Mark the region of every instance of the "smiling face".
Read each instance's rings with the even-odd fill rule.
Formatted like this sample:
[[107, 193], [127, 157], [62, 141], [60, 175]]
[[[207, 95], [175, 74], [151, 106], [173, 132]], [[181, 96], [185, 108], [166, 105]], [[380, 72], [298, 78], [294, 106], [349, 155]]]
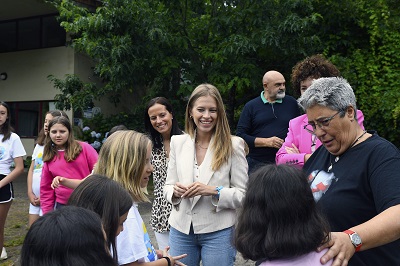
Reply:
[[152, 125], [155, 130], [165, 137], [166, 136], [170, 134], [172, 126], [172, 122], [173, 116], [166, 108], [166, 106], [158, 103], [156, 103], [148, 109], [148, 113], [151, 125]]
[[65, 148], [65, 144], [68, 140], [69, 134], [69, 130], [63, 125], [59, 123], [55, 123], [49, 130], [50, 134], [50, 137], [53, 143], [56, 145], [57, 149], [59, 149], [60, 150]]
[[47, 115], [46, 113], [44, 124], [44, 134], [47, 135], [48, 135], [48, 127], [49, 123], [53, 118], [53, 117], [49, 112]]
[[217, 122], [218, 114], [218, 109], [216, 100], [212, 97], [208, 95], [209, 96], [204, 96], [200, 97], [194, 102], [193, 107], [190, 111], [190, 115], [192, 116], [193, 120], [197, 127], [197, 134], [212, 134], [215, 128]]
[[[318, 126], [316, 126], [315, 134], [325, 147], [330, 153], [336, 156], [343, 154], [352, 144], [357, 134], [357, 130], [353, 130], [354, 123], [350, 120], [354, 119], [354, 109], [350, 107], [346, 111], [344, 117], [341, 117], [341, 113], [337, 115], [330, 121], [328, 126], [324, 126], [321, 128]], [[337, 113], [338, 111], [329, 108], [324, 106], [316, 105], [307, 109], [307, 115], [309, 123], [313, 123], [317, 124], [316, 121], [320, 121], [326, 118], [331, 117]]]
[[140, 182], [140, 186], [143, 188], [146, 188], [148, 184], [150, 175], [153, 171], [153, 166], [151, 163], [151, 155], [152, 147], [150, 144], [147, 149], [146, 160], [146, 162], [143, 170], [142, 177]]
[[7, 108], [5, 107], [6, 106], [0, 105], [0, 126], [2, 126], [6, 121], [8, 117], [8, 115]]

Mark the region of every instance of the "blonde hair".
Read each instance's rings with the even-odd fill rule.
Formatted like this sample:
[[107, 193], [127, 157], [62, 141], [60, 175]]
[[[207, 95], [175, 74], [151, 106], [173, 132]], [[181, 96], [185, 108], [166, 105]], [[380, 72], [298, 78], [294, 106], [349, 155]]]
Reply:
[[211, 148], [214, 151], [212, 163], [212, 169], [215, 171], [219, 169], [223, 164], [227, 162], [233, 151], [230, 130], [228, 121], [226, 116], [225, 109], [222, 99], [221, 95], [216, 87], [210, 84], [201, 84], [195, 88], [190, 97], [187, 105], [185, 117], [185, 130], [194, 140], [195, 136], [196, 125], [191, 117], [190, 112], [193, 109], [194, 103], [201, 97], [211, 96], [216, 102], [217, 106], [217, 119], [213, 134], [214, 138]]
[[142, 176], [146, 162], [146, 158], [149, 145], [152, 145], [151, 140], [144, 134], [131, 130], [125, 130], [121, 131], [117, 131], [107, 138], [100, 151], [97, 163], [93, 172], [96, 174], [104, 175], [121, 184], [132, 196], [135, 202], [149, 202], [149, 200], [142, 190], [140, 185]]

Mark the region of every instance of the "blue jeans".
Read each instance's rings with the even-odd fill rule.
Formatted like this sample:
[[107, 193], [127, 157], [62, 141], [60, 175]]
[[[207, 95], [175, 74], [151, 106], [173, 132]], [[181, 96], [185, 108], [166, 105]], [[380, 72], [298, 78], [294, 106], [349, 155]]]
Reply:
[[236, 251], [232, 244], [234, 232], [234, 227], [232, 227], [210, 233], [198, 234], [194, 234], [192, 226], [189, 235], [187, 235], [171, 227], [170, 232], [170, 237], [169, 241], [170, 245], [170, 254], [173, 256], [181, 255], [186, 253], [188, 256], [180, 260], [183, 263], [189, 266], [198, 266], [201, 260], [203, 266], [227, 266], [234, 265]]

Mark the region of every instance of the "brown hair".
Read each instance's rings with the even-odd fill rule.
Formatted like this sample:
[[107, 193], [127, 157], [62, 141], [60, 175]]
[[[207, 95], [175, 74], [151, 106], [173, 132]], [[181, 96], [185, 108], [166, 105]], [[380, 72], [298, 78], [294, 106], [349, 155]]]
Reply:
[[[68, 162], [75, 160], [82, 151], [82, 147], [77, 140], [74, 139], [72, 128], [71, 124], [68, 117], [61, 116], [57, 116], [50, 121], [48, 128], [50, 132], [52, 126], [56, 124], [60, 124], [66, 127], [69, 132], [68, 140], [65, 144], [65, 148], [64, 159]], [[46, 139], [43, 155], [43, 161], [46, 162], [53, 160], [54, 157], [58, 155], [58, 151], [56, 146], [53, 143], [50, 137]]]
[[328, 60], [321, 54], [317, 54], [306, 58], [295, 65], [292, 70], [291, 78], [291, 82], [295, 92], [299, 97], [301, 93], [300, 90], [300, 82], [305, 80], [310, 77], [316, 79], [323, 77], [333, 77], [340, 76], [340, 72], [335, 65]]

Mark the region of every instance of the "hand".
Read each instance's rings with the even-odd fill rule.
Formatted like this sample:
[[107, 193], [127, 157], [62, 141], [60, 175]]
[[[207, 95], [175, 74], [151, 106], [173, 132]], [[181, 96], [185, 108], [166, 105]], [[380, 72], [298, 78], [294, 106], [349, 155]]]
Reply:
[[285, 149], [288, 154], [299, 154], [300, 152], [298, 148], [297, 148], [295, 144], [292, 143], [292, 147], [290, 147], [286, 146]]
[[178, 182], [174, 185], [174, 187], [173, 196], [177, 198], [181, 198], [183, 194], [187, 191], [188, 188], [182, 184]]
[[30, 203], [34, 206], [39, 206], [40, 204], [40, 199], [37, 197], [36, 196], [33, 192], [28, 192], [28, 196]]
[[55, 176], [52, 182], [51, 187], [53, 189], [60, 187], [58, 186], [63, 184], [62, 183], [65, 179], [65, 178], [60, 176], [56, 176], [56, 178]]
[[170, 256], [168, 250], [169, 252], [170, 247], [168, 245], [167, 248], [166, 246], [162, 252], [162, 257], [168, 257], [170, 259], [171, 263], [171, 265], [172, 265], [187, 266], [181, 262], [177, 261], [187, 256], [187, 254], [184, 254], [176, 256]]
[[355, 249], [353, 245], [350, 240], [349, 236], [345, 233], [341, 232], [331, 232], [330, 236], [331, 238], [329, 242], [319, 247], [318, 252], [326, 248], [330, 248], [321, 258], [321, 263], [324, 264], [330, 260], [334, 258], [332, 266], [347, 266], [350, 259], [355, 253]]
[[199, 195], [206, 196], [210, 196], [216, 195], [216, 187], [214, 186], [205, 185], [205, 184], [199, 182], [195, 182], [189, 185], [188, 184], [187, 190], [182, 196], [182, 198], [191, 198]]
[[281, 148], [281, 147], [284, 142], [285, 141], [277, 137], [271, 137], [266, 139], [266, 145], [267, 147], [276, 148], [278, 149]]

